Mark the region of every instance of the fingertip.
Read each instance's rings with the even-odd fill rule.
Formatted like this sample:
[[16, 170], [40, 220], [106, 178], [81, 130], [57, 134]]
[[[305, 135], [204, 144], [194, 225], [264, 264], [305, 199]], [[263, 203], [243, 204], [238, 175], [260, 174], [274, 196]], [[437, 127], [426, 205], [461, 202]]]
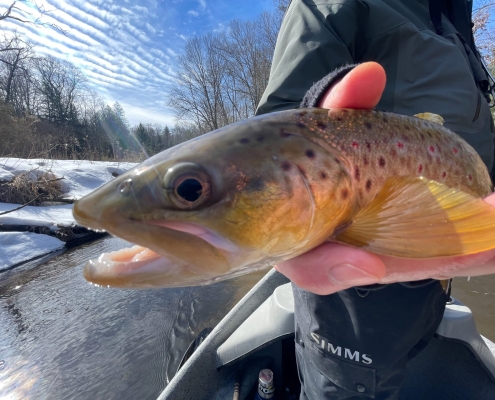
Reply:
[[319, 105], [324, 108], [342, 108], [365, 109], [372, 109], [377, 105], [383, 93], [386, 82], [386, 74], [384, 68], [379, 64], [375, 62], [366, 62], [357, 66], [351, 71], [326, 94]]

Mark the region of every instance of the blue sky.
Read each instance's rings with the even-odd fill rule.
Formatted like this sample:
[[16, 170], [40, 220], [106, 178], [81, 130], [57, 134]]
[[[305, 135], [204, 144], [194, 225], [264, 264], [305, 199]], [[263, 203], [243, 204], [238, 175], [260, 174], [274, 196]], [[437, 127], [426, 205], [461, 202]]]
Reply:
[[[274, 10], [273, 0], [118, 0], [39, 0], [35, 2], [50, 11], [43, 17], [43, 21], [55, 24], [67, 31], [67, 37], [55, 30], [17, 23], [11, 20], [1, 22], [0, 28], [6, 31], [16, 30], [29, 38], [36, 46], [35, 51], [39, 54], [48, 54], [71, 62], [82, 69], [86, 76], [90, 87], [100, 93], [109, 105], [117, 100], [124, 108], [131, 124], [144, 122], [173, 125], [173, 115], [166, 106], [168, 85], [173, 81], [176, 58], [181, 53], [188, 38], [216, 30], [223, 30], [231, 19], [252, 19], [262, 12]], [[1, 14], [12, 2], [0, 0]], [[17, 3], [21, 8], [27, 5]]]

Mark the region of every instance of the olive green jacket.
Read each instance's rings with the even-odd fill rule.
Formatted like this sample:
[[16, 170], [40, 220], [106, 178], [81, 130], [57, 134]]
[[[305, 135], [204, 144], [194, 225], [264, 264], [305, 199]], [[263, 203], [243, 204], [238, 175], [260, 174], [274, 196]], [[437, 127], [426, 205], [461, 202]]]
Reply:
[[306, 91], [316, 82], [333, 70], [343, 65], [372, 61], [378, 62], [385, 68], [387, 75], [387, 85], [377, 109], [408, 115], [424, 112], [440, 114], [446, 121], [445, 125], [460, 135], [476, 149], [490, 170], [493, 163], [492, 119], [488, 105], [473, 76], [477, 67], [470, 64], [468, 53], [452, 24], [443, 16], [444, 35], [440, 36], [434, 32], [426, 0], [293, 0], [282, 23], [276, 47], [268, 85], [257, 110], [258, 114], [298, 107]]

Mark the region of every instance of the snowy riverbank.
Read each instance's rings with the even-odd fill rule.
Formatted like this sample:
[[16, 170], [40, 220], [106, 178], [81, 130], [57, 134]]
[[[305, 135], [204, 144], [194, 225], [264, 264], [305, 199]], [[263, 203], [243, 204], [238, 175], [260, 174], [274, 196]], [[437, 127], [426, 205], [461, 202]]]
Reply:
[[[51, 231], [59, 231], [70, 232], [75, 229], [77, 230], [77, 225], [72, 216], [72, 204], [65, 204], [61, 205], [37, 206], [27, 206], [18, 210], [0, 216], [0, 270], [9, 268], [17, 264], [59, 249], [65, 246], [65, 242], [48, 235], [26, 231], [28, 227], [33, 227], [36, 232]], [[99, 162], [86, 161], [4, 158], [0, 158], [0, 181], [9, 181], [19, 174], [28, 173], [33, 180], [48, 173], [56, 178], [64, 178], [59, 181], [62, 187], [64, 199], [79, 199], [90, 192], [136, 165], [135, 163]], [[0, 203], [0, 213], [12, 210], [21, 206], [20, 204]]]

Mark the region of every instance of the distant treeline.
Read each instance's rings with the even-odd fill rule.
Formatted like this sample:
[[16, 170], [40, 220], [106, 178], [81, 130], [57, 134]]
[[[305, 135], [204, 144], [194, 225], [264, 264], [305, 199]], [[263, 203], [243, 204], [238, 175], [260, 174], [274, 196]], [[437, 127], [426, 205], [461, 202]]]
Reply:
[[133, 160], [137, 161], [199, 134], [195, 128], [185, 123], [178, 125], [171, 130], [158, 124], [140, 124], [134, 127], [130, 127], [122, 107], [117, 102], [111, 106], [105, 103], [97, 93], [86, 86], [86, 79], [82, 71], [69, 62], [60, 60], [50, 56], [39, 56], [30, 42], [19, 34], [15, 34], [3, 37], [0, 41], [0, 156], [7, 157], [79, 159], [102, 160]]

